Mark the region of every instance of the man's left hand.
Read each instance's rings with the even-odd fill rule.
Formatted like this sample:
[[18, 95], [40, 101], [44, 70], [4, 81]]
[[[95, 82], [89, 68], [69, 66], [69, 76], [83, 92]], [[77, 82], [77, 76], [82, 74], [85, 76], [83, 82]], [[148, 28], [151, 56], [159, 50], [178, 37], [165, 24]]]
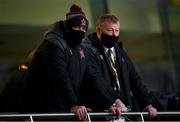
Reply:
[[154, 117], [157, 116], [157, 109], [152, 106], [153, 105], [149, 105], [146, 107], [146, 111], [149, 113], [150, 117]]

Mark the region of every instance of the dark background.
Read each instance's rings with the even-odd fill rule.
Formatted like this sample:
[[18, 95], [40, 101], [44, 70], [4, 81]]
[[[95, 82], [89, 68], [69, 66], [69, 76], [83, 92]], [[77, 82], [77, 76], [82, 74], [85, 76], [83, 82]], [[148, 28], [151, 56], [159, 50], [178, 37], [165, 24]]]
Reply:
[[121, 25], [121, 31], [120, 38], [124, 43], [124, 45], [129, 55], [135, 64], [145, 83], [150, 90], [167, 95], [170, 93], [175, 93], [179, 92], [180, 84], [180, 0], [0, 0], [0, 91], [2, 91], [5, 85], [21, 63], [26, 63], [30, 52], [42, 41], [43, 34], [49, 25], [56, 21], [65, 19], [65, 14], [69, 11], [69, 7], [74, 3], [80, 5], [85, 13], [89, 21], [89, 28], [88, 33], [89, 33], [95, 30], [95, 22], [97, 18], [100, 15], [104, 13], [111, 13], [115, 15], [120, 19]]

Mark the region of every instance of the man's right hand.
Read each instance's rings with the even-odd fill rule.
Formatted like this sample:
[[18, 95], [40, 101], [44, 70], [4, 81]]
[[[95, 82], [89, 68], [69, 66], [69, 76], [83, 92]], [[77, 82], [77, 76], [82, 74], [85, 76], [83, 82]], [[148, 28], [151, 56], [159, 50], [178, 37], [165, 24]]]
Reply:
[[120, 99], [116, 99], [115, 102], [115, 106], [123, 108], [122, 109], [121, 113], [122, 112], [127, 112], [128, 111], [126, 106], [125, 105]]
[[73, 107], [72, 107], [70, 111], [74, 113], [75, 113], [75, 114], [79, 119], [80, 120], [85, 120], [87, 117], [87, 113], [93, 111], [89, 108], [84, 107], [86, 106], [75, 106]]
[[112, 112], [116, 117], [118, 119], [119, 119], [121, 115], [122, 109], [123, 108], [119, 107], [113, 105], [108, 108], [108, 112]]

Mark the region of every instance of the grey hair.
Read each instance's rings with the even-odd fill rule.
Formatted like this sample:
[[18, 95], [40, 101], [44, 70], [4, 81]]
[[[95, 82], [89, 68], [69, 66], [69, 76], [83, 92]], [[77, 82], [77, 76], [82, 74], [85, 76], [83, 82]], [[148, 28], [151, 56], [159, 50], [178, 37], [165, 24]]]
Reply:
[[96, 23], [96, 27], [103, 23], [103, 22], [107, 21], [107, 20], [112, 22], [115, 23], [119, 22], [119, 20], [115, 15], [109, 14], [105, 14], [101, 16], [100, 16], [97, 21]]

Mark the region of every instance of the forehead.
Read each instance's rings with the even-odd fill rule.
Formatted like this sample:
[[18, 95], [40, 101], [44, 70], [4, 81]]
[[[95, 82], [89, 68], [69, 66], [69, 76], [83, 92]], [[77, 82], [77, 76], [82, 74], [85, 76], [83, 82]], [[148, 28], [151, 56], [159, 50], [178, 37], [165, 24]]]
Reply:
[[105, 21], [100, 24], [101, 28], [108, 28], [119, 29], [120, 25], [119, 21], [115, 22], [108, 20]]

